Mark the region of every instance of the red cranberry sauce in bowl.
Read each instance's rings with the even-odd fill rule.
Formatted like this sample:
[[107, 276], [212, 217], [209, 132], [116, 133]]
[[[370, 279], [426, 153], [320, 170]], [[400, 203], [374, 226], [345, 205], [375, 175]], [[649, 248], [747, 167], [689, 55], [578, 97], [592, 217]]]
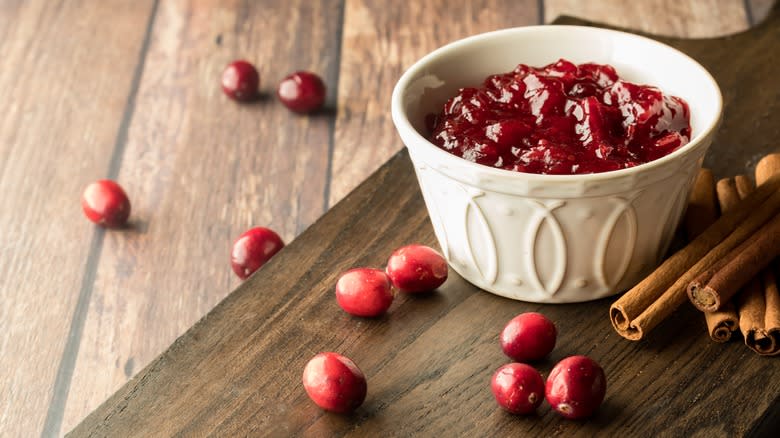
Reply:
[[488, 76], [480, 88], [463, 88], [446, 103], [440, 114], [430, 114], [426, 119], [431, 141], [441, 149], [470, 161], [493, 167], [520, 172], [542, 174], [590, 174], [629, 168], [661, 158], [688, 143], [691, 136], [690, 113], [687, 103], [681, 98], [664, 94], [657, 88], [621, 80], [612, 66], [590, 63], [576, 65], [561, 58], [558, 62], [539, 68], [520, 64], [511, 72]]

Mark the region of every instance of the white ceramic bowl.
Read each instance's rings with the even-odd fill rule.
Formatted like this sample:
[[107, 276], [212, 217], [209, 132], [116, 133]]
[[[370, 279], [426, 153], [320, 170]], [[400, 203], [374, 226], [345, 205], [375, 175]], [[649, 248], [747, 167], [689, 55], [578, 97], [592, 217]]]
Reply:
[[[435, 233], [450, 266], [464, 278], [483, 289], [509, 298], [542, 303], [561, 303], [587, 301], [611, 295], [631, 287], [656, 266], [666, 252], [683, 212], [690, 188], [721, 117], [722, 99], [717, 83], [703, 67], [683, 53], [651, 39], [612, 30], [574, 26], [537, 26], [502, 30], [470, 37], [439, 48], [414, 64], [399, 80], [392, 95], [392, 118], [410, 154]], [[614, 65], [622, 79], [657, 86], [664, 92], [684, 98], [690, 106], [693, 133], [690, 143], [669, 155], [655, 161], [625, 170], [585, 175], [543, 175], [519, 173], [476, 164], [445, 152], [428, 141], [424, 120], [426, 114], [439, 113], [444, 103], [462, 87], [480, 85], [487, 75], [510, 71], [519, 63], [542, 67], [561, 58], [577, 63], [592, 62]]]

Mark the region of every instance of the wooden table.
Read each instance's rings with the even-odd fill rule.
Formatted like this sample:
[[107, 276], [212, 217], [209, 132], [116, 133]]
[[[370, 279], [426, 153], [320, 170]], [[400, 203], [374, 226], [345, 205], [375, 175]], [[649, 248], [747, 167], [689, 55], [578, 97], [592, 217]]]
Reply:
[[[401, 147], [389, 119], [389, 94], [402, 70], [423, 54], [448, 41], [488, 30], [550, 21], [562, 13], [661, 34], [698, 37], [738, 32], [758, 22], [771, 7], [771, 1], [655, 0], [630, 5], [616, 0], [580, 4], [575, 0], [515, 1], [484, 0], [452, 5], [443, 0], [420, 2], [353, 0], [238, 2], [196, 1], [59, 2], [42, 0], [0, 2], [0, 95], [4, 110], [0, 125], [0, 269], [0, 431], [7, 436], [58, 435], [73, 427], [239, 284], [227, 262], [231, 241], [249, 226], [264, 225], [278, 230], [289, 242]], [[105, 232], [84, 220], [77, 200], [85, 184], [102, 177], [116, 178], [125, 186], [134, 204], [131, 229]], [[312, 117], [294, 117], [272, 98], [275, 82], [295, 68], [321, 72], [329, 87], [328, 110]], [[225, 64], [241, 56], [258, 64], [267, 98], [250, 105], [238, 105], [222, 97], [217, 80]]]

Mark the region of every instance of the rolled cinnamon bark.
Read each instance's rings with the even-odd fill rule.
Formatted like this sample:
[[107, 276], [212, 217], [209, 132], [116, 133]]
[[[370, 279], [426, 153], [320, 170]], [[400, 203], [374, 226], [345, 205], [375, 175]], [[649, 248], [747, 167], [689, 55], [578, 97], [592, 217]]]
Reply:
[[714, 175], [710, 169], [702, 168], [699, 172], [693, 186], [689, 199], [685, 217], [684, 218], [685, 230], [688, 240], [692, 240], [700, 234], [716, 220], [719, 216], [718, 205]]
[[739, 327], [744, 337], [747, 346], [760, 355], [771, 356], [780, 354], [780, 298], [775, 275], [771, 269], [766, 269], [763, 273], [761, 280], [752, 284], [741, 293], [736, 300], [739, 311]]
[[[750, 178], [745, 175], [738, 175], [734, 178], [735, 186], [739, 199], [743, 199], [750, 195], [754, 191], [756, 187]], [[759, 181], [758, 184], [760, 184], [764, 181]]]
[[735, 248], [724, 254], [718, 261], [688, 285], [688, 296], [695, 307], [705, 312], [713, 312], [718, 310], [727, 302], [745, 285], [762, 270], [770, 264], [772, 260], [780, 254], [780, 214], [776, 214], [773, 218]]
[[738, 327], [738, 318], [735, 306], [730, 302], [721, 310], [714, 312], [704, 312], [705, 320], [710, 338], [716, 342], [723, 343], [729, 341]]
[[760, 354], [773, 356], [780, 354], [780, 295], [774, 271], [770, 270], [764, 270], [764, 277], [765, 308], [764, 327], [760, 334], [769, 340], [765, 348], [762, 344], [758, 334], [753, 340], [747, 339], [747, 345], [752, 348]]
[[[738, 296], [737, 303], [740, 330], [744, 337], [746, 345], [760, 355], [772, 356], [780, 354], [780, 295], [775, 274], [771, 268], [765, 270], [760, 281], [756, 280], [742, 291]], [[759, 162], [756, 168], [756, 180], [758, 184], [762, 184], [773, 175], [780, 173], [780, 154], [772, 154]], [[749, 191], [749, 187], [743, 187], [738, 179], [737, 186], [740, 195]]]
[[775, 153], [769, 154], [764, 157], [757, 163], [755, 172], [757, 186], [762, 186], [770, 182], [768, 181], [780, 173], [780, 151]]
[[[729, 300], [780, 253], [780, 214], [766, 223], [752, 236], [730, 252], [690, 283], [687, 290], [690, 301], [700, 310], [707, 312], [713, 312], [720, 309]], [[753, 189], [749, 179], [743, 175], [732, 180], [726, 179], [718, 182], [717, 189], [722, 210], [727, 211], [734, 207], [740, 198], [749, 196]], [[780, 172], [780, 154], [771, 154], [760, 161], [757, 172], [761, 177], [756, 179], [762, 184], [776, 172]]]
[[730, 340], [734, 331], [738, 328], [738, 318], [735, 307], [730, 301], [722, 310], [714, 312], [704, 312], [705, 319], [710, 337], [713, 341], [723, 343]]
[[[737, 176], [734, 178], [724, 178], [718, 181], [716, 187], [716, 192], [718, 201], [721, 211], [726, 212], [731, 211], [739, 202], [743, 198], [747, 196], [742, 196], [737, 187]], [[755, 189], [752, 187], [747, 187], [747, 195]], [[738, 176], [738, 177], [742, 177], [742, 175]]]
[[610, 306], [610, 318], [613, 326], [620, 335], [631, 340], [641, 340], [644, 334], [656, 326], [682, 304], [687, 299], [686, 290], [689, 283], [723, 256], [743, 241], [771, 217], [780, 210], [780, 175], [776, 175], [739, 203], [737, 207], [722, 216], [689, 244], [662, 263], [655, 271]]
[[[732, 302], [737, 301], [738, 324], [744, 339], [749, 348], [755, 349], [750, 345], [755, 345], [756, 337], [756, 332], [761, 329], [758, 327], [763, 327], [765, 310], [764, 289], [765, 285], [761, 278], [761, 273], [757, 276], [752, 278], [735, 297]], [[739, 198], [743, 198], [749, 195], [755, 188], [751, 180], [742, 174], [734, 178], [736, 191]], [[759, 334], [759, 343], [764, 346], [762, 335]], [[764, 182], [759, 179], [759, 183]]]
[[[690, 241], [700, 234], [716, 220], [719, 214], [718, 209], [718, 198], [720, 192], [716, 193], [716, 187], [713, 173], [708, 169], [702, 168], [697, 176], [690, 196], [685, 218], [685, 231]], [[717, 342], [727, 342], [738, 327], [738, 317], [734, 306], [729, 304], [721, 311], [704, 313], [707, 329], [711, 339]], [[740, 199], [734, 196], [734, 202]]]

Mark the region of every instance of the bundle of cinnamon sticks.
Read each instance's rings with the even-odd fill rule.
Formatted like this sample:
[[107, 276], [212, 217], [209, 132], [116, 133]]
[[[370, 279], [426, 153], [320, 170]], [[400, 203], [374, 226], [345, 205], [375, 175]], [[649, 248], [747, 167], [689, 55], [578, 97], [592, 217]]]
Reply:
[[639, 340], [688, 300], [704, 313], [710, 335], [716, 341], [725, 342], [738, 327], [750, 348], [762, 355], [780, 355], [780, 298], [775, 277], [775, 260], [780, 253], [780, 152], [763, 157], [756, 169], [757, 189], [745, 175], [719, 181], [716, 186], [712, 173], [704, 168], [696, 180], [685, 219], [685, 227], [691, 242], [664, 262], [650, 275], [615, 302], [610, 309], [610, 318], [615, 329], [626, 339]]

